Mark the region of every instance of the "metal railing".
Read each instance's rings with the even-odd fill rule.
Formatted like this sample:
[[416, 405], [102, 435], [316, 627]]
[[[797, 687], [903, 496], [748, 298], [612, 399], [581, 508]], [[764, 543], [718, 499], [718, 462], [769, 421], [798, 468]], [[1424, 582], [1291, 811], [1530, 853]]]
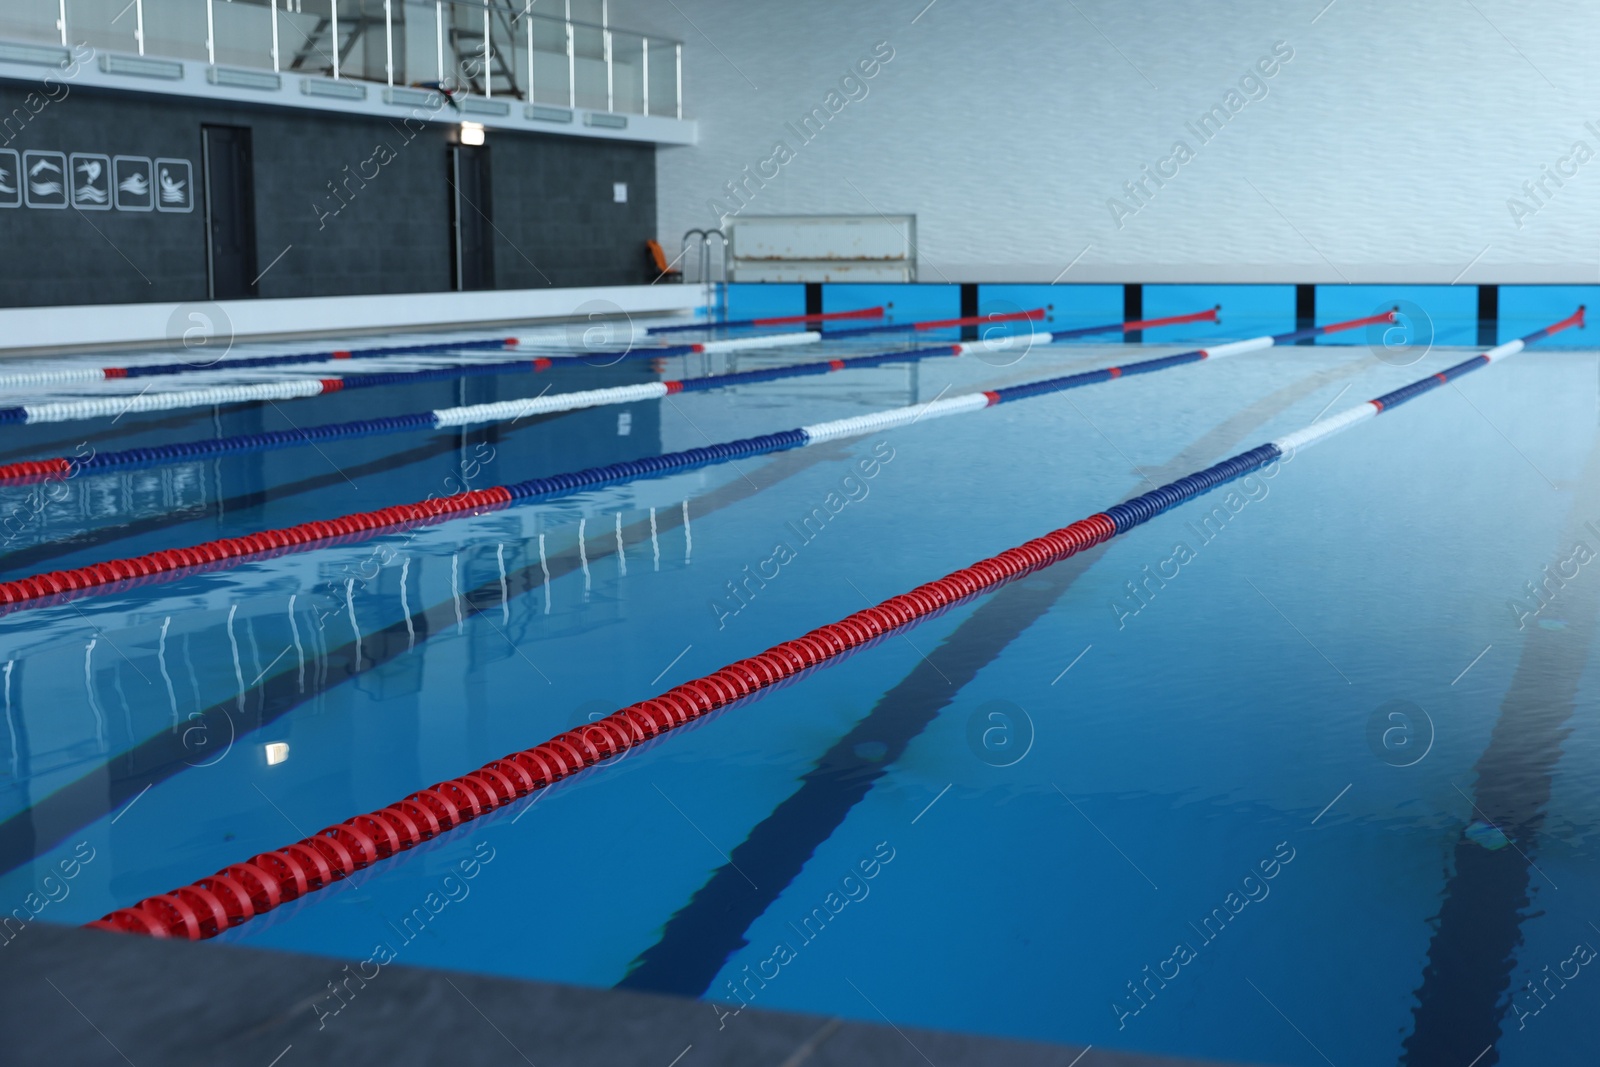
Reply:
[[537, 13], [531, 0], [0, 0], [0, 37], [82, 43], [106, 50], [202, 61], [213, 66], [242, 67], [403, 86], [438, 87], [478, 96], [626, 114], [683, 118], [681, 42], [611, 27], [601, 6], [601, 24], [571, 18], [573, 0], [556, 0], [562, 15]]
[[[729, 277], [728, 242], [726, 234], [721, 229], [689, 229], [683, 236], [678, 260], [682, 265], [685, 283], [696, 281], [703, 285], [705, 291], [704, 304], [707, 314], [713, 316], [724, 311], [722, 300], [726, 294]], [[712, 275], [712, 238], [720, 242], [720, 261], [721, 273], [720, 286]], [[699, 246], [697, 278], [690, 280], [688, 268], [690, 250], [698, 238]]]

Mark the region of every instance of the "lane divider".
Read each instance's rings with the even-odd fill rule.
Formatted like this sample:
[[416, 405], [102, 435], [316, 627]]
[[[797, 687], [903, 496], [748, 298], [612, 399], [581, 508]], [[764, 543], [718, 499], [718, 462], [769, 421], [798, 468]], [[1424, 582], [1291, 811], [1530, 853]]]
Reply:
[[[86, 458], [60, 457], [0, 464], [0, 484], [25, 484], [84, 472], [135, 468], [208, 457], [283, 449], [334, 440], [504, 421], [599, 406], [633, 403], [685, 392], [695, 392], [937, 357], [947, 357], [994, 350], [987, 342], [962, 342], [906, 351], [891, 352], [705, 376], [701, 378], [612, 387], [278, 431], [200, 440], [96, 454]], [[1143, 329], [1182, 322], [1215, 320], [1217, 308], [1198, 313], [1091, 328], [1096, 331]], [[1082, 329], [1017, 336], [1009, 340], [1030, 344], [1048, 344], [1083, 335]], [[534, 360], [534, 371], [546, 369]]]
[[[1036, 321], [1045, 317], [1044, 308], [1021, 312], [940, 320], [823, 331], [822, 336], [825, 341], [879, 333], [927, 331], [967, 326], [982, 326], [1019, 321]], [[1061, 331], [1052, 331], [1053, 338], [1063, 339], [1117, 331], [1128, 332], [1165, 326], [1204, 321], [1216, 322], [1220, 304], [1206, 311], [1148, 320], [1128, 321]]]
[[1130, 530], [1172, 508], [1363, 420], [1395, 407], [1461, 375], [1518, 353], [1527, 345], [1584, 321], [1582, 306], [1572, 317], [1351, 409], [1368, 413], [1353, 418], [1347, 412], [1257, 447], [841, 619], [528, 748], [492, 761], [475, 771], [429, 786], [385, 807], [343, 821], [288, 846], [259, 854], [196, 882], [113, 911], [88, 927], [162, 938], [205, 939], [285, 903], [315, 892], [385, 859], [683, 725], [948, 608], [1054, 564]]
[[886, 308], [879, 306], [852, 311], [808, 314], [723, 321], [710, 321], [648, 328], [645, 332], [651, 335], [673, 332], [752, 327], [767, 327], [849, 319], [882, 318]]
[[1581, 329], [1585, 327], [1585, 306], [1581, 305], [1573, 315], [1538, 331], [1498, 346], [1437, 373], [1323, 419], [1275, 443], [1286, 452], [1302, 449], [1411, 400], [1466, 374], [1518, 354], [1531, 344], [1574, 326]]
[[[126, 414], [238, 403], [298, 399], [348, 389], [522, 372], [530, 367], [537, 372], [564, 362], [608, 366], [618, 362], [805, 345], [879, 331], [872, 328], [826, 334], [815, 330], [659, 346], [632, 346], [624, 350], [598, 350], [575, 354], [553, 354], [534, 359], [459, 365], [431, 369], [188, 389], [0, 407], [0, 425], [70, 421]], [[492, 349], [514, 347], [539, 340], [510, 337], [491, 341], [245, 358], [198, 367], [183, 362], [128, 368], [73, 368], [0, 376], [0, 389], [20, 385], [61, 384], [218, 370], [233, 370], [455, 349]], [[1008, 316], [908, 323], [881, 328], [885, 331], [911, 331], [1044, 317], [1043, 308]], [[1061, 338], [1100, 331], [1099, 327], [1086, 331], [1063, 332]], [[1173, 321], [1197, 321], [1184, 316]]]
[[[488, 340], [440, 342], [419, 345], [308, 352], [221, 360], [203, 365], [180, 361], [121, 367], [67, 367], [0, 375], [0, 389], [23, 386], [63, 384], [246, 369], [255, 369], [323, 362], [462, 351], [497, 350], [540, 343], [541, 338], [515, 336]], [[817, 331], [719, 339], [685, 344], [648, 346], [632, 345], [626, 350], [599, 350], [578, 355], [553, 355], [553, 361], [610, 359], [614, 362], [815, 343], [828, 339], [872, 333], [921, 330], [1044, 317], [1044, 308], [1007, 316], [910, 323], [863, 328], [824, 335]], [[866, 311], [747, 320], [748, 325], [775, 326], [838, 318], [856, 318], [883, 313], [880, 308]], [[19, 420], [3, 416], [11, 409], [0, 409], [0, 422]], [[649, 333], [690, 327], [662, 327]], [[274, 395], [260, 399], [287, 399], [292, 397]]]
[[[307, 398], [352, 388], [366, 388], [545, 370], [560, 363], [583, 362], [593, 367], [596, 360], [610, 358], [609, 366], [620, 361], [804, 345], [855, 334], [859, 331], [807, 332], [714, 340], [689, 344], [538, 357], [530, 361], [489, 362], [410, 371], [372, 373], [320, 379], [308, 379], [142, 393], [131, 396], [111, 396], [0, 407], [0, 425], [72, 421], [221, 405]], [[1033, 342], [1047, 343], [1116, 330], [1128, 331], [1216, 319], [1216, 308], [1188, 315], [1028, 335]], [[1043, 309], [1008, 316], [900, 324], [893, 330], [919, 330], [1043, 317]], [[102, 368], [81, 372], [95, 376], [74, 381], [129, 376]], [[183, 367], [187, 370], [240, 367], [262, 363], [241, 360], [206, 368]], [[345, 353], [344, 357], [355, 358], [373, 353], [392, 354], [392, 350], [376, 349], [361, 353]], [[521, 342], [517, 337], [486, 344], [512, 346]], [[260, 357], [280, 361], [304, 361], [296, 357]], [[0, 376], [0, 387], [10, 380]]]
[[[1119, 531], [1111, 513], [1100, 513], [822, 627], [534, 746], [493, 761], [475, 771], [432, 785], [375, 811], [350, 818], [282, 848], [264, 852], [192, 883], [114, 911], [88, 927], [161, 938], [206, 939], [288, 902], [327, 887], [371, 865], [665, 733], [949, 607], [1108, 539]], [[1232, 460], [1199, 475], [1209, 488], [1250, 468]]]
[[181, 361], [124, 367], [71, 367], [0, 374], [0, 389], [22, 386], [77, 383], [196, 372], [270, 367], [344, 359], [372, 358], [395, 355], [425, 354], [462, 350], [468, 351], [497, 350], [518, 344], [517, 337], [488, 340], [436, 342], [406, 346], [388, 346], [357, 350], [335, 350], [218, 360], [207, 365]]
[[931, 418], [939, 418], [1216, 357], [1264, 349], [1278, 342], [1392, 319], [1393, 312], [1381, 315], [1116, 367], [1085, 372], [993, 391], [962, 395], [743, 439], [479, 490], [238, 537], [219, 539], [188, 548], [161, 550], [145, 555], [0, 582], [0, 614], [63, 603], [85, 595], [101, 595], [155, 582], [173, 581], [191, 574], [230, 568], [250, 559], [318, 548], [332, 542], [347, 543], [450, 518], [625, 482], [870, 433]]
[[[540, 337], [508, 337], [489, 340], [443, 342], [409, 346], [390, 346], [356, 350], [335, 350], [219, 360], [202, 366], [189, 362], [170, 362], [121, 367], [84, 368], [72, 367], [0, 375], [0, 389], [22, 386], [63, 384], [278, 367], [321, 362], [368, 359], [400, 355], [422, 355], [464, 351], [495, 351], [540, 343]], [[821, 340], [821, 333], [808, 332], [661, 346], [634, 346], [625, 352], [600, 351], [571, 356], [555, 355], [551, 359], [588, 359], [609, 356], [632, 359], [661, 358], [705, 352], [714, 352], [783, 345], [814, 343]]]
[[984, 325], [1017, 321], [1041, 321], [1047, 313], [1043, 307], [1032, 310], [993, 316], [973, 316], [942, 320], [880, 325], [828, 331], [823, 332], [824, 339], [832, 340], [871, 334], [897, 332], [910, 332]]
[[822, 335], [810, 331], [773, 337], [731, 339], [677, 346], [635, 349], [629, 352], [539, 357], [535, 359], [458, 365], [411, 371], [367, 373], [328, 378], [206, 387], [27, 404], [0, 408], [0, 425], [74, 421], [128, 414], [230, 404], [306, 398], [355, 388], [368, 388], [547, 370], [554, 366], [615, 356], [614, 363], [623, 359], [658, 358], [704, 352], [723, 352], [816, 343]]
[[1063, 387], [1091, 384], [1127, 376], [1154, 372], [1182, 365], [1264, 350], [1276, 346], [1293, 344], [1298, 341], [1377, 324], [1397, 321], [1397, 312], [1391, 311], [1357, 319], [1217, 345], [1138, 362], [1078, 373], [1064, 377], [999, 389], [987, 394], [997, 398], [998, 402], [1058, 391]]

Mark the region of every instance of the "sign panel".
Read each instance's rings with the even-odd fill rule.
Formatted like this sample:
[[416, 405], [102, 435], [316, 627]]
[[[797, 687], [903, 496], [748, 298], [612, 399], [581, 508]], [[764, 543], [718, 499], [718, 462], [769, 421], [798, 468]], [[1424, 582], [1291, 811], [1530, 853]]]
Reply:
[[23, 179], [27, 207], [34, 208], [63, 209], [69, 206], [67, 186], [67, 158], [62, 152], [36, 151], [30, 150], [23, 154]]
[[21, 159], [18, 151], [10, 149], [0, 149], [0, 208], [13, 208], [20, 207], [22, 203]]
[[111, 160], [107, 156], [99, 154], [73, 153], [70, 158], [71, 186], [71, 204], [81, 210], [107, 211], [112, 209], [111, 177]]
[[159, 158], [155, 160], [156, 178], [155, 182], [156, 204], [158, 210], [164, 212], [191, 212], [194, 208], [194, 202], [191, 163], [187, 160]]
[[120, 211], [148, 212], [154, 209], [153, 163], [149, 157], [116, 156], [113, 160], [113, 172], [115, 207]]

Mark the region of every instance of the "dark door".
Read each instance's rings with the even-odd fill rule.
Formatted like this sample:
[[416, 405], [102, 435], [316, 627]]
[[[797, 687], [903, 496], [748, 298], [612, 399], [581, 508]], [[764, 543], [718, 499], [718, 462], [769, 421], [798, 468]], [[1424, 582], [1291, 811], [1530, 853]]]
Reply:
[[492, 202], [490, 183], [488, 149], [484, 147], [455, 146], [449, 150], [453, 274], [455, 289], [463, 291], [492, 289], [494, 285]]
[[209, 296], [215, 300], [244, 298], [256, 296], [257, 269], [253, 176], [250, 130], [246, 128], [207, 125], [203, 127], [204, 160], [206, 180], [206, 212]]

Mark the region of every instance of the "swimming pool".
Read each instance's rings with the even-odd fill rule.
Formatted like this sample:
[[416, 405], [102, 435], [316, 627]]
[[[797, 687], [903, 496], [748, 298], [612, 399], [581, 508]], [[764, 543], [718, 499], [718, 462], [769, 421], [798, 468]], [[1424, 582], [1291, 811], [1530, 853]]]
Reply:
[[[1238, 482], [1232, 507], [1215, 494], [598, 766], [222, 934], [224, 940], [329, 956], [329, 990], [307, 989], [329, 1021], [391, 962], [695, 995], [730, 1028], [743, 1005], [1264, 1064], [1445, 1063], [1564, 1064], [1592, 1061], [1595, 1038], [1582, 1024], [1596, 872], [1592, 639], [1600, 594], [1586, 557], [1600, 544], [1595, 353], [1542, 347]], [[735, 460], [5, 617], [0, 901], [42, 900], [39, 921], [84, 923], [628, 705], [1444, 367], [1476, 350], [1435, 348], [1415, 363], [1321, 345], [1277, 348], [791, 451]], [[8, 547], [7, 579], [521, 479], [628, 460], [1128, 361], [1126, 346], [1085, 343], [848, 371], [475, 427], [79, 475], [43, 507], [38, 485], [1, 489], [4, 513], [28, 516]], [[4, 461], [161, 443], [656, 380], [647, 362], [404, 384], [291, 401], [10, 428]], [[672, 378], [892, 349], [900, 342], [857, 340], [812, 349], [676, 359]]]

